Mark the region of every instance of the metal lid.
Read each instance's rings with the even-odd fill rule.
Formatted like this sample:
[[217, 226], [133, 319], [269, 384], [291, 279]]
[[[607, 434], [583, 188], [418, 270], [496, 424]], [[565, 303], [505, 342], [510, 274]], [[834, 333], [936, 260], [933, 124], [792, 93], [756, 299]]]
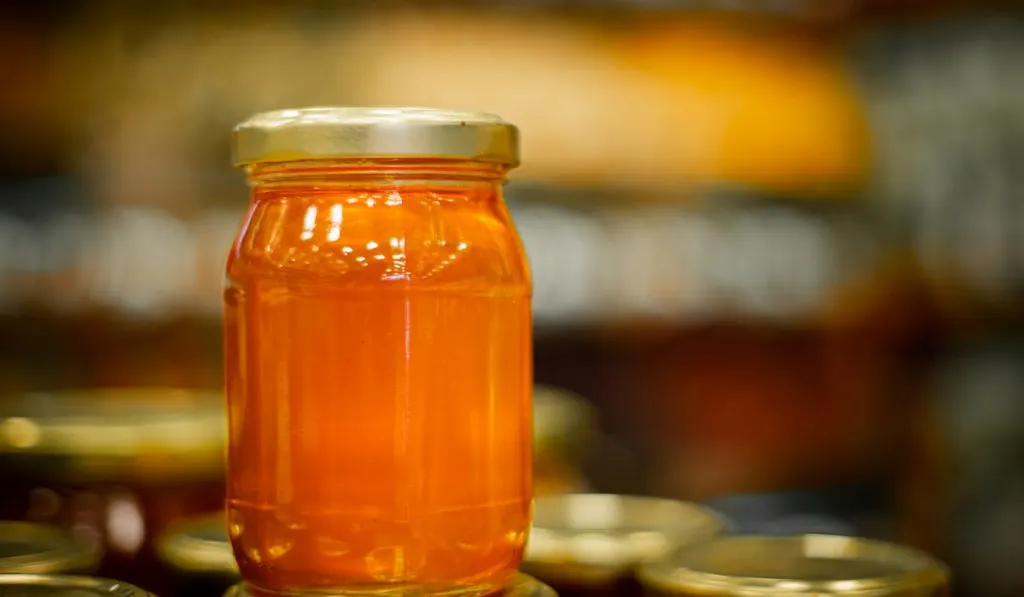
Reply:
[[800, 535], [788, 537], [746, 536], [724, 537], [708, 543], [690, 546], [677, 553], [669, 560], [646, 565], [640, 569], [640, 580], [646, 587], [669, 593], [733, 596], [802, 595], [855, 595], [859, 597], [911, 597], [943, 594], [948, 582], [948, 575], [943, 565], [925, 553], [890, 543], [830, 535]]
[[92, 577], [24, 574], [0, 574], [0, 593], [6, 597], [95, 597], [99, 596], [114, 597], [154, 597], [153, 595], [137, 587], [118, 581]]
[[233, 162], [237, 167], [264, 162], [280, 162], [337, 158], [446, 158], [488, 162], [514, 167], [519, 164], [518, 129], [492, 114], [421, 108], [355, 107], [312, 107], [268, 112], [255, 115], [235, 127], [233, 138]]
[[[515, 576], [508, 586], [499, 592], [491, 593], [492, 597], [557, 597], [556, 592], [550, 587], [533, 577], [520, 573]], [[224, 597], [248, 597], [251, 593], [246, 588], [244, 583], [239, 583], [229, 588], [224, 594]], [[395, 593], [385, 590], [378, 593], [382, 595], [405, 594], [402, 589], [398, 589]], [[455, 591], [447, 591], [444, 593], [450, 597], [459, 597], [459, 593]], [[470, 591], [468, 595], [479, 595], [478, 591]]]
[[0, 521], [0, 574], [20, 573], [25, 574], [48, 574], [78, 572], [91, 572], [97, 565], [101, 556], [99, 547], [78, 539], [55, 527], [45, 525], [22, 522]]
[[681, 546], [720, 534], [724, 528], [723, 520], [712, 511], [693, 504], [669, 499], [603, 494], [569, 494], [535, 498], [534, 502], [533, 523], [526, 551], [524, 569], [545, 579], [555, 578], [575, 583], [594, 584], [607, 582], [630, 573], [637, 564], [661, 558]]
[[142, 479], [174, 477], [185, 475], [222, 473], [226, 441], [226, 420], [223, 398], [217, 395], [167, 389], [110, 389], [70, 392], [33, 394], [0, 403], [0, 468], [19, 469], [22, 473], [65, 479], [93, 478], [114, 475]]
[[180, 522], [169, 527], [159, 540], [157, 546], [159, 555], [169, 566], [186, 572], [222, 574], [228, 576], [238, 576], [238, 569], [231, 548], [226, 528], [226, 521], [222, 512], [215, 515]]

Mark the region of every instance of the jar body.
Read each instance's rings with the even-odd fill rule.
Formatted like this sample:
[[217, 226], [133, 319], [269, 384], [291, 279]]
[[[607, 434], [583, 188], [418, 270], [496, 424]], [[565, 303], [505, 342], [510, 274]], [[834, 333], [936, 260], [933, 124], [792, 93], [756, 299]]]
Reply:
[[349, 162], [337, 161], [268, 166], [251, 169], [253, 201], [228, 260], [225, 299], [226, 385], [229, 405], [228, 528], [243, 580], [255, 591], [354, 589], [409, 585], [436, 592], [497, 586], [511, 579], [521, 559], [529, 523], [531, 491], [531, 434], [532, 336], [529, 271], [523, 249], [502, 198], [503, 171], [470, 163]]

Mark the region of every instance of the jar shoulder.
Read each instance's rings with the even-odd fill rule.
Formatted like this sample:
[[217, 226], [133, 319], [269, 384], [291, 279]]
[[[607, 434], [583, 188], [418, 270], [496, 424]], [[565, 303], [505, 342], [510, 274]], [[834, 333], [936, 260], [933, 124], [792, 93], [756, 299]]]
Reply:
[[228, 282], [239, 286], [247, 279], [260, 277], [330, 279], [341, 285], [378, 285], [382, 282], [442, 287], [454, 285], [465, 288], [476, 285], [482, 290], [506, 289], [517, 294], [529, 293], [530, 275], [522, 243], [500, 197], [468, 197], [419, 191], [391, 192], [326, 192], [260, 197], [251, 205], [228, 260]]

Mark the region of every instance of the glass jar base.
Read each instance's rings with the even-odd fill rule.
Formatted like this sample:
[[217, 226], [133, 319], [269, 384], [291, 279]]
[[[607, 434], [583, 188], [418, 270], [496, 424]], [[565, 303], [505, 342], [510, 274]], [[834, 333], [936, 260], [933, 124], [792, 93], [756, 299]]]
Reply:
[[481, 597], [502, 592], [503, 587], [499, 585], [440, 585], [434, 586], [415, 585], [359, 586], [322, 587], [294, 590], [269, 590], [245, 583], [242, 590], [233, 597]]
[[507, 584], [485, 583], [466, 585], [433, 584], [429, 585], [413, 584], [367, 586], [363, 585], [282, 590], [262, 588], [245, 582], [237, 584], [227, 591], [224, 597], [482, 597], [488, 595], [507, 597], [557, 597], [551, 588], [531, 577], [523, 574], [517, 574]]

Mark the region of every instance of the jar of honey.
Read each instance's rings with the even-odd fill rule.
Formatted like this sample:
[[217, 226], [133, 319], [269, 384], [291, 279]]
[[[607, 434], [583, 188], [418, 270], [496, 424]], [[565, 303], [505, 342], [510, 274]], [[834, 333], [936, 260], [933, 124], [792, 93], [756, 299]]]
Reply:
[[502, 196], [506, 173], [518, 163], [518, 129], [493, 115], [412, 108], [314, 108], [261, 113], [236, 127], [233, 138], [234, 162], [248, 173], [252, 201], [228, 258], [225, 297], [225, 373], [229, 407], [228, 530], [246, 590], [255, 593], [413, 589], [427, 594], [494, 590], [511, 581], [521, 560], [530, 518], [532, 349], [531, 282], [526, 256]]
[[726, 537], [685, 548], [669, 559], [643, 566], [638, 575], [648, 597], [765, 597], [802, 595], [820, 597], [943, 597], [949, 594], [948, 572], [942, 564], [923, 552], [891, 543], [835, 535], [749, 536]]

